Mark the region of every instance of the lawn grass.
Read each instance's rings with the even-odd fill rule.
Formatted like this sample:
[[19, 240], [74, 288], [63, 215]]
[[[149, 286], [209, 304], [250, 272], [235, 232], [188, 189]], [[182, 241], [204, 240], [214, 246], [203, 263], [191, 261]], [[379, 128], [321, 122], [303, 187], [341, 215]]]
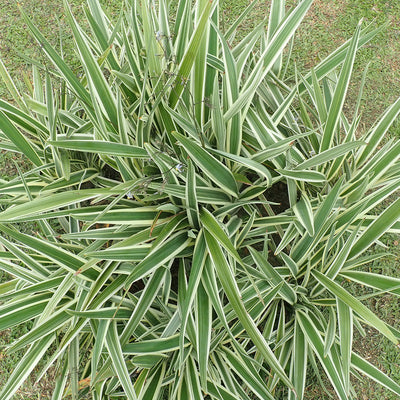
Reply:
[[[358, 52], [354, 75], [347, 105], [350, 111], [358, 92], [358, 87], [363, 71], [369, 62], [369, 73], [363, 96], [362, 108], [363, 116], [361, 129], [367, 129], [390, 103], [400, 95], [400, 50], [399, 46], [400, 32], [400, 2], [381, 0], [315, 0], [312, 8], [298, 31], [293, 52], [299, 71], [312, 67], [352, 35], [360, 19], [378, 25], [390, 23], [374, 40]], [[19, 87], [24, 87], [24, 75], [30, 79], [29, 58], [39, 59], [42, 63], [45, 59], [36, 43], [29, 35], [14, 0], [2, 0], [0, 7], [0, 56], [12, 75], [19, 83]], [[68, 61], [72, 66], [76, 62], [68, 28], [62, 14], [62, 0], [25, 0], [20, 4], [52, 44], [60, 47], [60, 37]], [[356, 336], [355, 349], [389, 374], [395, 380], [400, 382], [400, 353], [388, 340], [367, 327], [367, 337]], [[382, 272], [399, 277], [400, 255], [399, 238], [393, 235], [386, 235], [382, 240], [393, 255], [386, 257], [370, 266], [374, 272]], [[1, 346], [6, 345], [29, 329], [29, 324], [0, 333], [0, 386], [8, 377], [17, 360], [22, 354], [6, 355], [2, 352]], [[366, 304], [383, 319], [393, 326], [400, 320], [400, 308], [397, 298], [387, 295], [383, 295], [366, 300]], [[397, 396], [366, 379], [357, 383], [358, 398], [362, 400], [396, 400]], [[51, 397], [51, 386], [44, 384], [35, 387], [31, 379], [15, 398], [20, 399], [47, 399]], [[248, 4], [248, 0], [221, 0], [224, 8], [222, 19], [225, 26]], [[7, 154], [0, 155], [0, 179], [10, 178], [15, 173], [14, 160]], [[315, 378], [307, 389], [307, 400], [329, 399]], [[252, 21], [242, 27], [243, 31], [251, 28], [267, 13], [267, 7], [262, 1], [252, 16]], [[70, 0], [74, 13], [83, 16], [82, 7], [86, 0]], [[391, 130], [391, 136], [400, 136], [400, 124], [396, 123]], [[0, 98], [9, 99], [9, 94], [0, 82]], [[108, 8], [115, 7], [117, 0], [105, 0], [101, 2]], [[298, 0], [287, 0], [288, 7], [296, 4]], [[9, 278], [4, 275], [0, 275], [0, 281]]]
[[[324, 0], [314, 0], [312, 7], [297, 32], [293, 54], [300, 71], [306, 67], [307, 70], [315, 65], [352, 36], [359, 22], [362, 18], [364, 25], [370, 23], [377, 27], [389, 24], [372, 41], [358, 51], [356, 58], [350, 91], [347, 102], [351, 110], [351, 103], [355, 101], [363, 71], [369, 62], [368, 75], [363, 95], [362, 110], [362, 129], [368, 128], [376, 119], [400, 94], [400, 49], [399, 45], [400, 31], [400, 2], [389, 2], [385, 0], [338, 0], [334, 1]], [[392, 131], [392, 135], [399, 135], [399, 126], [397, 123]], [[286, 4], [293, 5], [298, 1], [290, 0]]]

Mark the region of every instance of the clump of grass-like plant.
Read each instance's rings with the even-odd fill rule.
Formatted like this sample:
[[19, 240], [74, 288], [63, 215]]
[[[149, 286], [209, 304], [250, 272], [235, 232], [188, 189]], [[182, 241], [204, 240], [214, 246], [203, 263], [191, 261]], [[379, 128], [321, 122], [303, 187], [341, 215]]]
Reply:
[[[179, 2], [172, 19], [169, 0], [154, 2], [127, 0], [116, 23], [111, 22], [96, 0], [88, 0], [87, 19], [89, 31], [78, 26], [65, 0], [65, 9], [82, 66], [82, 75], [75, 74], [25, 15], [26, 23], [55, 69], [33, 68], [32, 91], [21, 95], [3, 67], [0, 71], [14, 97], [13, 104], [0, 100], [0, 147], [24, 154], [33, 167], [0, 185], [1, 269], [14, 277], [0, 286], [0, 331], [32, 319], [34, 327], [6, 350], [28, 349], [0, 394], [1, 399], [9, 400], [46, 353], [49, 358], [39, 377], [53, 364], [59, 372], [52, 399], [89, 397], [99, 399], [123, 397], [129, 399], [273, 399], [282, 393], [289, 399], [303, 399], [309, 364], [318, 372], [317, 359], [340, 399], [355, 398], [351, 376], [366, 375], [400, 395], [400, 386], [352, 350], [353, 329], [364, 333], [363, 325], [370, 325], [398, 345], [399, 332], [382, 321], [342, 284], [348, 280], [369, 287], [373, 292], [399, 294], [400, 280], [368, 272], [362, 267], [382, 254], [366, 252], [386, 232], [399, 232], [400, 200], [396, 200], [378, 216], [373, 211], [400, 187], [399, 140], [382, 141], [400, 110], [400, 100], [393, 104], [368, 132], [358, 138], [358, 102], [353, 116], [347, 116], [343, 109], [357, 48], [368, 42], [378, 31], [360, 25], [352, 38], [305, 75], [289, 77], [290, 53], [284, 51], [313, 0], [304, 0], [288, 13], [284, 1], [272, 0], [269, 18], [238, 42], [234, 41], [235, 31], [257, 2], [253, 1], [227, 32], [219, 30], [218, 1]], [[19, 232], [18, 224], [35, 221], [39, 230], [34, 236]]]

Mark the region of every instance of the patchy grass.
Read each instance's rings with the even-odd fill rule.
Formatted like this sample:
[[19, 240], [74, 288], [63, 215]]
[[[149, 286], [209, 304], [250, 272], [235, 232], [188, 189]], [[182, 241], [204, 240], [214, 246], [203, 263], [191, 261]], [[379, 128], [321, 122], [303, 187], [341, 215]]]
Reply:
[[[400, 94], [400, 53], [398, 47], [400, 36], [400, 2], [380, 0], [314, 0], [313, 6], [297, 33], [293, 53], [300, 71], [307, 69], [315, 65], [352, 35], [360, 19], [377, 26], [389, 24], [375, 39], [358, 52], [353, 79], [346, 107], [351, 110], [357, 94], [362, 73], [369, 62], [369, 73], [362, 99], [363, 125], [360, 129], [365, 129], [372, 125], [375, 120]], [[30, 60], [34, 59], [45, 63], [45, 58], [36, 42], [29, 36], [26, 26], [22, 20], [15, 0], [2, 0], [0, 6], [0, 56], [13, 77], [21, 88], [25, 87], [24, 78], [30, 79]], [[69, 30], [62, 14], [62, 0], [23, 0], [20, 5], [52, 44], [58, 48], [62, 47], [68, 63], [77, 66]], [[357, 334], [355, 338], [355, 348], [381, 369], [389, 373], [394, 380], [400, 382], [400, 352], [385, 338], [366, 326], [367, 334], [364, 338]], [[16, 338], [22, 335], [30, 329], [30, 324], [0, 333], [0, 387], [8, 378], [17, 361], [22, 356], [23, 352], [5, 356], [2, 349]], [[383, 295], [367, 300], [367, 305], [389, 324], [396, 326], [400, 318], [399, 299], [388, 295]], [[399, 238], [393, 235], [387, 235], [382, 240], [393, 255], [373, 264], [369, 267], [375, 272], [383, 271], [394, 276], [399, 276], [400, 256]], [[34, 385], [34, 380], [29, 380], [14, 399], [50, 399], [54, 377], [50, 374], [38, 385]], [[359, 400], [396, 400], [397, 396], [366, 379], [358, 382], [354, 380]], [[221, 0], [224, 8], [221, 18], [226, 29], [234, 19], [248, 4], [250, 0]], [[9, 178], [15, 175], [14, 161], [24, 163], [21, 159], [15, 159], [3, 151], [0, 155], [0, 179]], [[259, 2], [251, 16], [251, 20], [242, 25], [242, 32], [251, 29], [267, 15], [269, 2]], [[309, 400], [337, 398], [328, 396], [315, 377], [307, 388], [306, 398]], [[75, 15], [82, 16], [84, 0], [70, 0]], [[120, 0], [103, 0], [102, 3], [107, 9], [115, 9]], [[400, 123], [395, 123], [391, 130], [391, 136], [400, 136]], [[9, 99], [9, 94], [0, 82], [0, 98]], [[297, 4], [297, 0], [287, 0], [288, 8]], [[10, 278], [0, 272], [0, 282]], [[361, 294], [364, 288], [354, 287]], [[325, 382], [329, 393], [329, 384]]]
[[[3, 0], [0, 5], [0, 26], [2, 26], [0, 37], [0, 52], [1, 58], [12, 76], [16, 80], [20, 87], [24, 88], [24, 74], [29, 78], [31, 71], [31, 64], [30, 60], [36, 60], [48, 65], [46, 58], [37, 43], [29, 34], [27, 27], [22, 18], [16, 1], [12, 0]], [[70, 39], [70, 34], [65, 19], [60, 11], [63, 7], [62, 0], [24, 0], [19, 3], [24, 11], [33, 21], [51, 43], [59, 49], [62, 44], [64, 52], [70, 62], [73, 55], [72, 49], [73, 45]], [[85, 0], [72, 0], [71, 4], [75, 12], [79, 11], [82, 15], [82, 6]], [[0, 96], [3, 98], [8, 96], [2, 84], [0, 87]]]
[[[298, 30], [293, 53], [300, 71], [314, 66], [336, 48], [351, 37], [355, 30], [358, 23], [362, 18], [364, 24], [370, 23], [377, 27], [389, 24], [372, 41], [358, 51], [356, 59], [352, 82], [347, 102], [350, 109], [357, 96], [362, 73], [369, 62], [369, 71], [362, 99], [362, 121], [364, 130], [372, 125], [376, 119], [400, 94], [400, 54], [398, 45], [400, 37], [400, 2], [361, 0], [314, 0], [313, 4], [303, 23]], [[400, 131], [397, 123], [392, 129], [393, 134], [398, 136]], [[292, 0], [287, 0], [288, 6], [293, 6], [298, 1]]]

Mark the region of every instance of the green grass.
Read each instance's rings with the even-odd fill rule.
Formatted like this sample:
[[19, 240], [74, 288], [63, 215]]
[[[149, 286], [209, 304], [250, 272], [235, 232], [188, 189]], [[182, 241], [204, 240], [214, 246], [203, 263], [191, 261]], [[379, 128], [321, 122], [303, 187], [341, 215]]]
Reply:
[[[351, 111], [351, 104], [355, 101], [362, 73], [369, 62], [369, 72], [363, 96], [362, 111], [363, 111], [362, 122], [365, 128], [371, 125], [384, 109], [390, 105], [397, 97], [400, 92], [400, 55], [398, 51], [398, 46], [400, 19], [400, 3], [396, 2], [361, 0], [339, 0], [334, 2], [325, 0], [315, 0], [309, 12], [297, 33], [293, 55], [297, 61], [300, 72], [305, 66], [310, 67], [315, 65], [337, 47], [352, 36], [359, 21], [363, 18], [364, 24], [371, 23], [375, 26], [389, 25], [372, 41], [358, 51], [356, 59], [352, 82], [352, 89], [349, 94], [348, 106]], [[392, 129], [393, 134], [399, 135], [399, 127]], [[289, 0], [287, 4], [292, 5], [297, 1]]]
[[[347, 106], [350, 112], [357, 95], [359, 82], [364, 68], [370, 63], [368, 76], [362, 102], [364, 128], [371, 125], [379, 115], [400, 93], [400, 55], [397, 48], [400, 32], [396, 27], [400, 26], [400, 3], [381, 0], [315, 0], [313, 7], [298, 32], [293, 53], [300, 71], [305, 67], [313, 66], [335, 48], [351, 36], [358, 22], [361, 18], [376, 25], [391, 23], [375, 40], [359, 51], [357, 59], [353, 82]], [[20, 17], [15, 0], [3, 0], [0, 5], [0, 52], [1, 58], [13, 76], [24, 86], [24, 77], [30, 78], [29, 58], [45, 61], [40, 49], [32, 38], [28, 35], [26, 27]], [[73, 65], [75, 61], [69, 30], [61, 13], [62, 0], [24, 0], [22, 6], [51, 43], [58, 46], [61, 40], [67, 60]], [[363, 355], [367, 355], [378, 366], [389, 373], [394, 380], [400, 381], [400, 362], [399, 351], [382, 336], [367, 328], [367, 338], [357, 337], [355, 346]], [[5, 356], [1, 348], [23, 334], [29, 329], [29, 323], [22, 327], [0, 333], [0, 383], [0, 387], [7, 378], [21, 353]], [[400, 309], [397, 298], [385, 295], [368, 300], [368, 306], [388, 323], [395, 326], [400, 319]], [[375, 272], [384, 271], [389, 274], [399, 277], [400, 253], [400, 245], [396, 236], [387, 235], [383, 240], [393, 256], [387, 257], [369, 267]], [[380, 388], [369, 381], [363, 380], [358, 386], [359, 398], [371, 400], [395, 400], [397, 396]], [[15, 399], [47, 399], [51, 397], [51, 387], [45, 381], [36, 387], [31, 379]], [[230, 1], [223, 0], [224, 10], [222, 17], [225, 27], [248, 4], [247, 0]], [[8, 154], [2, 153], [0, 157], [0, 179], [9, 178], [15, 174], [14, 162]], [[321, 389], [316, 379], [307, 390], [309, 400], [329, 398]], [[243, 25], [242, 30], [250, 29], [266, 14], [265, 5], [257, 7], [250, 23]], [[72, 0], [71, 4], [76, 14], [82, 15], [82, 6], [86, 0]], [[396, 123], [391, 130], [392, 135], [400, 136], [400, 124]], [[105, 0], [101, 2], [108, 8], [115, 7], [116, 0]], [[0, 83], [0, 97], [10, 99], [6, 90]], [[298, 1], [288, 0], [288, 6], [294, 5]], [[0, 275], [0, 283], [9, 277]]]

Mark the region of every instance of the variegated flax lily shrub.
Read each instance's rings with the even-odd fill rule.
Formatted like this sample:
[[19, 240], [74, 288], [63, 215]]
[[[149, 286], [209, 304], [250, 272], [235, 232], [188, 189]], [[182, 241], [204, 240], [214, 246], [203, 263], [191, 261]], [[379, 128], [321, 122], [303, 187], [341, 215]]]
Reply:
[[[367, 271], [365, 265], [382, 257], [378, 250], [368, 251], [385, 232], [399, 232], [400, 198], [376, 216], [376, 206], [391, 199], [400, 185], [400, 141], [383, 139], [400, 110], [400, 100], [394, 103], [367, 133], [359, 135], [358, 101], [354, 115], [348, 116], [343, 109], [356, 52], [378, 32], [369, 26], [359, 26], [352, 38], [305, 75], [287, 76], [290, 54], [285, 50], [313, 0], [301, 0], [293, 10], [286, 10], [284, 0], [272, 0], [268, 18], [240, 41], [234, 41], [235, 31], [256, 4], [254, 0], [227, 31], [220, 30], [218, 0], [179, 1], [174, 12], [168, 0], [149, 1], [127, 0], [115, 24], [106, 16], [97, 0], [88, 0], [85, 29], [78, 25], [66, 0], [65, 9], [82, 67], [80, 76], [72, 70], [24, 14], [26, 23], [54, 67], [34, 66], [32, 91], [21, 95], [3, 66], [0, 71], [14, 98], [13, 102], [0, 101], [1, 148], [23, 154], [31, 163], [31, 169], [8, 181], [0, 181], [1, 268], [13, 278], [0, 286], [0, 331], [32, 319], [34, 327], [5, 350], [11, 353], [23, 348], [27, 352], [0, 393], [1, 400], [9, 400], [42, 359], [47, 360], [37, 378], [55, 365], [57, 376], [53, 399], [71, 398], [116, 399], [303, 399], [309, 366], [328, 379], [339, 399], [355, 399], [354, 382], [367, 376], [400, 395], [400, 385], [352, 350], [353, 331], [370, 325], [398, 345], [400, 332], [379, 319], [343, 283], [361, 284], [377, 293], [400, 295], [400, 280]], [[20, 223], [35, 221], [38, 233], [29, 235], [20, 232]]]

